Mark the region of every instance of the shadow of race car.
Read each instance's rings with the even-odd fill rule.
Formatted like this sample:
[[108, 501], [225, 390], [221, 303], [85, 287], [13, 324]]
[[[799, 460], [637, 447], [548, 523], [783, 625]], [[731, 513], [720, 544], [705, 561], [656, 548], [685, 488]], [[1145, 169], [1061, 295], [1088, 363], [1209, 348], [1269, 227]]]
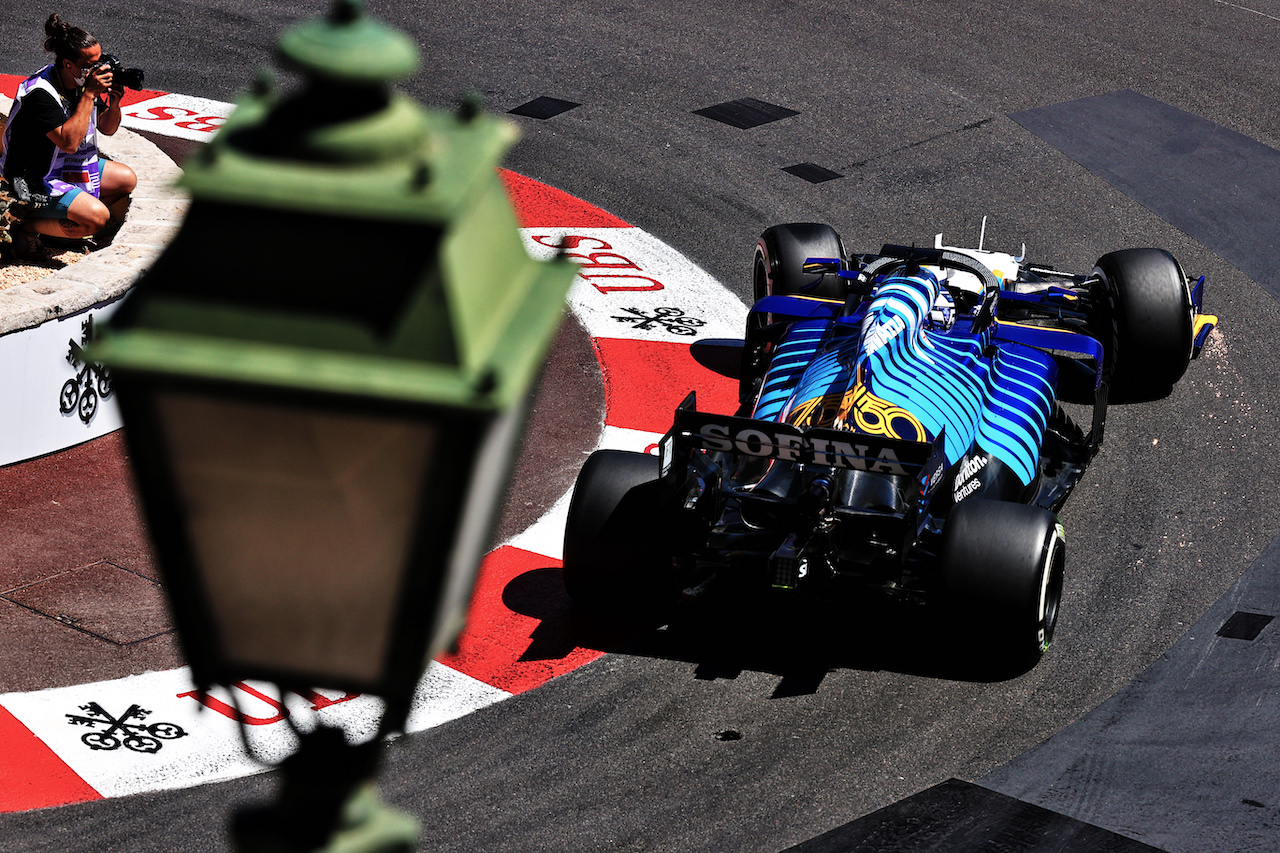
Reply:
[[968, 648], [1024, 668], [1036, 663], [1053, 638], [1062, 592], [1066, 544], [1057, 514], [1101, 446], [1109, 402], [1166, 396], [1202, 348], [1217, 319], [1201, 312], [1205, 278], [1190, 282], [1171, 253], [1153, 248], [1128, 249], [1104, 255], [1088, 275], [1071, 275], [1003, 253], [971, 249], [885, 245], [877, 253], [847, 256], [837, 232], [825, 225], [801, 223], [769, 227], [758, 240], [753, 261], [754, 305], [748, 314], [739, 381], [740, 410], [731, 415], [698, 411], [692, 392], [678, 408], [656, 455], [604, 450], [591, 455], [579, 475], [571, 501], [564, 542], [564, 583], [574, 603], [598, 614], [640, 616], [724, 585], [805, 595], [874, 594], [935, 609]]

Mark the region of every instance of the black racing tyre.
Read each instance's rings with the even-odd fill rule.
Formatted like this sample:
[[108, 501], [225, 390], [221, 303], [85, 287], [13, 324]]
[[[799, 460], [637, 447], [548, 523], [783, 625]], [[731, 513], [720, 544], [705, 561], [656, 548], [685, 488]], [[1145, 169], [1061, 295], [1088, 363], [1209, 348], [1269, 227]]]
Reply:
[[563, 577], [567, 592], [575, 603], [628, 616], [646, 615], [673, 598], [677, 592], [672, 565], [660, 501], [659, 458], [648, 454], [611, 450], [593, 452], [579, 473], [569, 508], [563, 552]]
[[1098, 260], [1094, 272], [1099, 281], [1092, 299], [1091, 330], [1104, 346], [1104, 373], [1124, 396], [1162, 396], [1182, 377], [1192, 356], [1194, 309], [1185, 277], [1179, 264], [1169, 252], [1153, 248], [1137, 248], [1108, 253]]
[[994, 666], [1027, 669], [1034, 665], [1048, 648], [1054, 634], [1062, 595], [1065, 548], [1060, 524], [1051, 511], [1022, 504], [970, 498], [956, 506], [946, 524], [942, 544], [941, 577], [953, 628], [959, 633], [957, 639], [964, 647], [973, 647]]
[[844, 284], [831, 278], [823, 279], [803, 273], [803, 265], [808, 258], [814, 257], [846, 259], [842, 242], [836, 231], [828, 225], [813, 223], [793, 223], [773, 226], [765, 230], [758, 239], [753, 262], [753, 288], [756, 302], [768, 295], [805, 295], [823, 298], [845, 300]]

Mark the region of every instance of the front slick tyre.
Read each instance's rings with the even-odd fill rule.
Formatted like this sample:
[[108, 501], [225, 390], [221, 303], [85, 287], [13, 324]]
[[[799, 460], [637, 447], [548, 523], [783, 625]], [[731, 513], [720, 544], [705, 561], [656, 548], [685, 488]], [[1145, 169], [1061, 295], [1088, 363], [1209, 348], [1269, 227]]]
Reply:
[[1051, 511], [1018, 503], [971, 499], [956, 506], [945, 527], [942, 550], [942, 580], [956, 643], [974, 658], [969, 662], [1000, 677], [1022, 673], [1036, 665], [1052, 641], [1062, 595], [1065, 548], [1060, 525]]
[[1118, 400], [1155, 399], [1166, 395], [1184, 373], [1191, 359], [1193, 343], [1193, 306], [1184, 273], [1175, 258], [1168, 251], [1152, 248], [1135, 248], [1110, 253], [1098, 259], [1094, 273], [1102, 285], [1095, 302], [1094, 332], [1105, 347], [1104, 369], [1110, 374]]
[[609, 450], [593, 452], [579, 474], [571, 500], [566, 525], [563, 558], [563, 579], [571, 600], [597, 615], [641, 619], [656, 615], [664, 605], [674, 601], [677, 592], [670, 549], [666, 542], [660, 499], [659, 458], [648, 454]]
[[820, 275], [806, 274], [802, 268], [808, 258], [827, 258], [845, 260], [843, 244], [837, 232], [828, 225], [817, 223], [791, 223], [768, 227], [758, 239], [753, 262], [753, 289], [756, 302], [768, 295], [803, 295], [843, 301], [846, 295], [844, 285], [837, 280], [829, 280]]

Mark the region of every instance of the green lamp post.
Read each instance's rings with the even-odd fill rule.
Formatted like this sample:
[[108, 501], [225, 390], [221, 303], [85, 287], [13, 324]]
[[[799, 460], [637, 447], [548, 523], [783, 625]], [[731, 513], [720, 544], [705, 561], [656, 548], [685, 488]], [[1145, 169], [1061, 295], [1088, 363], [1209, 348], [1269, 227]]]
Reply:
[[[182, 183], [193, 196], [189, 214], [173, 242], [143, 277], [89, 355], [113, 371], [141, 497], [171, 600], [174, 621], [199, 690], [255, 678], [289, 689], [332, 688], [376, 694], [386, 699], [383, 732], [403, 729], [416, 685], [428, 662], [460, 630], [523, 423], [524, 407], [563, 311], [564, 297], [576, 269], [569, 261], [537, 262], [527, 255], [495, 166], [516, 137], [511, 125], [466, 106], [457, 116], [424, 110], [389, 88], [418, 67], [417, 50], [405, 35], [365, 18], [357, 0], [338, 0], [329, 19], [301, 25], [281, 37], [279, 56], [304, 78], [298, 91], [284, 96], [265, 83], [245, 98], [212, 142], [188, 163]], [[243, 850], [378, 850], [404, 847], [405, 828], [371, 829], [388, 819], [361, 792], [377, 747], [347, 748], [340, 735], [323, 729], [307, 735], [286, 765], [281, 801], [238, 820], [237, 842]], [[318, 789], [315, 777], [332, 778], [333, 762], [350, 764], [347, 784]]]

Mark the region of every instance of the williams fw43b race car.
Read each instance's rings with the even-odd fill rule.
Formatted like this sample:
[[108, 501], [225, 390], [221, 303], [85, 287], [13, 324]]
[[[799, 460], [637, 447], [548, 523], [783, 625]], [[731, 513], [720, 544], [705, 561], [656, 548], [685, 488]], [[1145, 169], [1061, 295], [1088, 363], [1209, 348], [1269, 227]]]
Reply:
[[1168, 393], [1203, 346], [1217, 318], [1201, 313], [1204, 279], [1189, 281], [1172, 255], [1156, 248], [1127, 249], [1104, 255], [1088, 275], [1071, 275], [1003, 253], [937, 246], [931, 249], [885, 245], [877, 254], [846, 255], [839, 236], [829, 226], [808, 223], [772, 226], [759, 237], [753, 259], [755, 302], [747, 321], [740, 376], [740, 409], [734, 415], [699, 412], [693, 393], [679, 406], [656, 455], [604, 450], [591, 455], [578, 477], [567, 519], [563, 580], [574, 603], [608, 616], [655, 613], [683, 591], [730, 585], [829, 596], [846, 590], [939, 608], [972, 647], [1021, 668], [1035, 664], [1052, 639], [1062, 593], [1066, 545], [1057, 513], [1100, 448], [1109, 401], [1159, 398]]

